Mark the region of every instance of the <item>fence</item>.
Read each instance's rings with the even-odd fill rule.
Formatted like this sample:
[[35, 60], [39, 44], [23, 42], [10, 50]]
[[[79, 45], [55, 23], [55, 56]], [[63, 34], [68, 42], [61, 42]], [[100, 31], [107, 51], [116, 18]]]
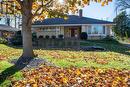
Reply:
[[38, 47], [43, 48], [79, 48], [80, 46], [80, 40], [78, 39], [47, 39], [42, 38], [38, 39], [38, 45], [37, 43]]

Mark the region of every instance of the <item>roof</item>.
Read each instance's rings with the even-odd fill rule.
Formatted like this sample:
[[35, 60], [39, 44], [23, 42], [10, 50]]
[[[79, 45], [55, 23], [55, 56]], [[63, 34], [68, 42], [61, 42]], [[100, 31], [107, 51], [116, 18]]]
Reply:
[[112, 22], [101, 20], [96, 19], [85, 17], [81, 17], [74, 15], [69, 15], [67, 20], [66, 20], [62, 18], [49, 18], [42, 21], [38, 21], [34, 22], [33, 26], [34, 25], [52, 25], [65, 24], [115, 24]]
[[9, 31], [19, 31], [19, 29], [9, 26], [2, 24], [0, 24], [0, 30]]

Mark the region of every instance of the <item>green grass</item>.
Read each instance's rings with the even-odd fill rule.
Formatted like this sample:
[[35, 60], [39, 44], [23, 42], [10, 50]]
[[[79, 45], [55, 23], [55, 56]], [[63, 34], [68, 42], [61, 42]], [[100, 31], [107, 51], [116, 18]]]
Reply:
[[[16, 72], [11, 76], [12, 78], [7, 77], [7, 79], [2, 84], [0, 84], [0, 87], [9, 87], [11, 85], [11, 80], [18, 80], [22, 78], [22, 73], [20, 71], [17, 71], [15, 72], [15, 69], [12, 68], [12, 69], [10, 68], [13, 65], [6, 61], [0, 61], [0, 73], [6, 70], [6, 75], [10, 74], [11, 73]], [[8, 68], [10, 68], [9, 70]], [[5, 77], [3, 76], [3, 78]], [[8, 69], [8, 70], [7, 69]], [[0, 81], [1, 81], [1, 80]]]
[[[126, 69], [130, 70], [130, 48], [126, 47], [125, 46], [121, 44], [116, 42], [106, 41], [86, 41], [81, 43], [82, 46], [100, 46], [105, 48], [107, 50], [105, 51], [94, 51], [96, 52], [90, 51], [79, 51], [65, 50], [67, 51], [61, 50], [34, 50], [34, 52], [40, 56], [37, 57], [44, 58], [58, 66], [63, 67], [68, 67], [72, 66], [81, 67], [88, 67], [105, 68], [109, 68], [122, 69]], [[22, 49], [20, 48], [10, 47], [6, 45], [0, 44], [0, 72], [1, 72], [12, 66], [14, 66], [8, 62], [12, 60], [13, 59], [18, 59], [22, 52]], [[22, 74], [20, 71], [16, 71], [16, 73], [12, 76], [10, 77], [13, 77], [13, 80], [17, 80], [22, 78]], [[8, 84], [9, 86], [11, 82], [10, 78], [7, 78], [4, 83], [1, 84], [0, 87], [8, 87]], [[14, 72], [14, 70], [13, 69], [8, 72]], [[1, 60], [1, 58], [4, 58], [4, 60]], [[105, 64], [101, 64], [104, 63], [105, 61]]]
[[[122, 44], [116, 42], [106, 41], [85, 41], [87, 42], [82, 42], [81, 45], [84, 46], [100, 46], [105, 48], [106, 50], [107, 51], [97, 52], [99, 51], [95, 52], [91, 51], [86, 52], [78, 51], [79, 52], [75, 51], [66, 51], [54, 50], [58, 53], [56, 55], [55, 53], [51, 56], [46, 53], [52, 53], [55, 51], [50, 51], [44, 52], [46, 51], [42, 52], [46, 54], [47, 55], [40, 55], [40, 57], [44, 57], [48, 59], [50, 61], [59, 66], [64, 67], [74, 66], [79, 67], [93, 67], [104, 68], [108, 68], [125, 69], [130, 69], [130, 48], [126, 47]], [[101, 60], [109, 62], [106, 64], [101, 64], [96, 61]], [[60, 57], [61, 56], [63, 57], [57, 58], [57, 55], [59, 55], [60, 53]], [[84, 57], [87, 57], [87, 61], [84, 60]], [[69, 54], [71, 57], [67, 56]], [[74, 55], [75, 57], [74, 59], [73, 57]]]

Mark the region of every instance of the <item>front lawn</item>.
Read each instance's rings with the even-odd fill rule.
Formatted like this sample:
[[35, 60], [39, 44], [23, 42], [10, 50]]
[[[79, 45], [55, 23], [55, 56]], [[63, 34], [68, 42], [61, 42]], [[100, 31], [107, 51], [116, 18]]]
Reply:
[[108, 41], [85, 41], [87, 42], [82, 42], [81, 45], [84, 46], [100, 46], [105, 48], [107, 50], [103, 51], [79, 51], [65, 50], [67, 51], [61, 50], [35, 50], [35, 51], [39, 56], [41, 58], [46, 58], [50, 61], [59, 66], [64, 67], [74, 66], [79, 67], [93, 67], [108, 68], [125, 69], [130, 69], [130, 48], [127, 47], [119, 43], [112, 42]]
[[[109, 68], [127, 69], [130, 69], [130, 48], [124, 46], [124, 45], [117, 43], [106, 42], [98, 41], [85, 41], [87, 42], [82, 42], [81, 45], [88, 46], [101, 46], [105, 48], [107, 50], [103, 51], [76, 51], [68, 49], [69, 50], [46, 50], [38, 49], [40, 50], [35, 50], [35, 53], [38, 54], [38, 57], [47, 59], [47, 60], [52, 62], [58, 66], [63, 67], [75, 66], [78, 67], [92, 67]], [[18, 58], [21, 54], [22, 53], [22, 49], [20, 48], [11, 47], [1, 44], [0, 45], [0, 60], [6, 61], [10, 61], [10, 60]]]
[[[63, 67], [80, 67], [78, 68], [86, 67], [90, 68], [111, 69], [113, 68], [118, 69], [125, 69], [130, 70], [130, 48], [124, 46], [124, 45], [117, 43], [102, 41], [85, 41], [87, 42], [82, 42], [81, 45], [88, 46], [101, 46], [105, 48], [107, 50], [103, 51], [76, 51], [68, 49], [66, 50], [46, 50], [38, 49], [40, 50], [35, 50], [35, 53], [39, 55], [37, 56], [40, 58], [44, 58], [58, 66]], [[12, 59], [17, 59], [21, 54], [23, 49], [15, 47], [10, 47], [6, 45], [0, 44], [0, 73], [13, 65], [9, 63]], [[16, 79], [20, 79], [22, 78], [22, 74], [21, 72], [17, 72], [14, 76], [14, 80]], [[10, 81], [10, 78], [6, 78], [8, 79], [2, 84], [2, 86], [8, 83], [9, 85]]]

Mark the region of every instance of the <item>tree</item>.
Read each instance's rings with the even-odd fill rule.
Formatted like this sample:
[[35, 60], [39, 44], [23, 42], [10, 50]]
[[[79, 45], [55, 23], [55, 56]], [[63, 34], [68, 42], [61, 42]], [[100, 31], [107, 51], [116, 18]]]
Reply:
[[[32, 22], [36, 21], [37, 20], [43, 20], [48, 17], [65, 17], [69, 11], [74, 12], [76, 12], [79, 6], [83, 6], [82, 7], [89, 4], [91, 0], [65, 0], [61, 0], [65, 2], [64, 3], [60, 3], [59, 0], [1, 0], [1, 5], [3, 9], [1, 10], [1, 14], [5, 13], [7, 14], [11, 14], [15, 15], [20, 14], [22, 15], [22, 28], [23, 44], [23, 50], [22, 59], [24, 58], [25, 60], [29, 58], [33, 58], [35, 56], [33, 51], [32, 40], [31, 28]], [[92, 0], [93, 1], [97, 2], [102, 4], [102, 6], [107, 5], [109, 1], [110, 2], [113, 0]]]
[[116, 8], [122, 11], [128, 9], [130, 9], [130, 0], [116, 0]]
[[122, 38], [125, 37], [130, 37], [130, 28], [129, 24], [130, 20], [126, 12], [127, 11], [124, 11], [120, 13], [114, 20], [114, 21], [116, 24], [113, 28], [114, 31], [117, 37], [118, 36]]

